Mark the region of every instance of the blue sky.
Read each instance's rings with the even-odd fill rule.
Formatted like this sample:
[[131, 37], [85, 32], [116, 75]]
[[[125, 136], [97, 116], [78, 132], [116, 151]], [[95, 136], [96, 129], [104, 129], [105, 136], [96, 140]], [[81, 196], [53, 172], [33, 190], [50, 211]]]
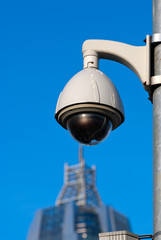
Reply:
[[[103, 39], [114, 40], [134, 45], [144, 45], [143, 41], [147, 34], [152, 35], [152, 1], [143, 0], [127, 1], [87, 0], [67, 1], [35, 0], [15, 1], [7, 0], [0, 3], [0, 115], [0, 157], [1, 161], [0, 174], [0, 239], [8, 240], [13, 239], [19, 240], [26, 239], [28, 229], [37, 209], [54, 205], [57, 196], [63, 183], [63, 167], [64, 163], [74, 164], [78, 162], [78, 145], [61, 126], [59, 126], [54, 118], [56, 103], [60, 92], [71, 77], [82, 69], [82, 55], [81, 51], [82, 43], [87, 39]], [[84, 156], [88, 165], [96, 164], [97, 169], [97, 187], [104, 203], [112, 206], [129, 217], [133, 232], [137, 234], [152, 234], [152, 105], [138, 78], [131, 70], [120, 64], [110, 61], [100, 60], [100, 69], [112, 79], [120, 94], [124, 105], [126, 117], [124, 124], [110, 135], [108, 139], [99, 145], [84, 148]]]

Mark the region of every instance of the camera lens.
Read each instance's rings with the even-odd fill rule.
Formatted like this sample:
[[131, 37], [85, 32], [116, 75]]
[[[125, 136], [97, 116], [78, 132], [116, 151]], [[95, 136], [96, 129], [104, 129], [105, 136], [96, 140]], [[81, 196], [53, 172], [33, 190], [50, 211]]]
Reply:
[[68, 119], [67, 122], [67, 128], [74, 139], [80, 143], [86, 145], [95, 145], [99, 143], [105, 139], [110, 133], [112, 129], [112, 124], [110, 120], [106, 117], [102, 115], [98, 114], [90, 113], [81, 113], [76, 115], [75, 115]]

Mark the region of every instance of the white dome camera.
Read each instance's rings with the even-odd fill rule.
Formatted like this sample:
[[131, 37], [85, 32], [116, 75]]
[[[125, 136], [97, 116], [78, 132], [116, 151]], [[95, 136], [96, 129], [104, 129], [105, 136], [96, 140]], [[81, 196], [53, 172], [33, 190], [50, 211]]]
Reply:
[[83, 43], [82, 49], [84, 65], [84, 69], [75, 75], [67, 84], [59, 97], [56, 109], [55, 118], [60, 125], [66, 129], [68, 129], [73, 138], [82, 144], [89, 145], [97, 144], [105, 139], [109, 134], [113, 130], [123, 123], [124, 119], [124, 112], [123, 105], [118, 92], [111, 80], [104, 74], [98, 70], [98, 63], [99, 59], [109, 59], [121, 63], [129, 68], [138, 76], [146, 91], [148, 91], [151, 95], [151, 85], [160, 83], [160, 79], [156, 78], [151, 81], [150, 72], [151, 72], [150, 68], [151, 64], [150, 59], [151, 47], [151, 39], [149, 35], [146, 36], [146, 46], [133, 46], [119, 42], [104, 40], [88, 40]]
[[105, 139], [109, 134], [113, 130], [119, 126], [124, 120], [124, 112], [123, 105], [118, 92], [111, 80], [104, 74], [96, 68], [85, 68], [74, 76], [66, 85], [59, 97], [57, 104], [56, 110], [55, 117], [57, 121], [63, 128], [67, 129], [75, 140], [82, 144], [87, 145], [93, 145], [97, 144]]

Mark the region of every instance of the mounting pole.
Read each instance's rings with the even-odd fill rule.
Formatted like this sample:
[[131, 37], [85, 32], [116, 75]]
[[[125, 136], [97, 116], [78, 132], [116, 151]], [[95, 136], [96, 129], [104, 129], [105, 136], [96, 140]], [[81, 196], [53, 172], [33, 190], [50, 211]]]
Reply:
[[[155, 237], [155, 240], [161, 240], [161, 206], [161, 84], [158, 84], [154, 86], [155, 88], [153, 94], [153, 233]], [[161, 0], [153, 0], [153, 28], [152, 45], [154, 42], [154, 77], [160, 78], [161, 76]]]

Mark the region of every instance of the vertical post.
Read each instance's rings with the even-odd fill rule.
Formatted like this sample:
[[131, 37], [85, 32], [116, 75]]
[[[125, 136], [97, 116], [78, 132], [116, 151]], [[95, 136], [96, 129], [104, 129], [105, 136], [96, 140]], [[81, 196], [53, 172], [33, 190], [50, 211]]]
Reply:
[[[153, 93], [153, 234], [156, 234], [155, 240], [161, 240], [161, 235], [157, 235], [161, 230], [161, 86], [157, 86]], [[161, 34], [161, 0], [153, 0], [153, 34]], [[154, 76], [159, 75], [161, 75], [161, 43], [158, 43], [154, 50]]]

